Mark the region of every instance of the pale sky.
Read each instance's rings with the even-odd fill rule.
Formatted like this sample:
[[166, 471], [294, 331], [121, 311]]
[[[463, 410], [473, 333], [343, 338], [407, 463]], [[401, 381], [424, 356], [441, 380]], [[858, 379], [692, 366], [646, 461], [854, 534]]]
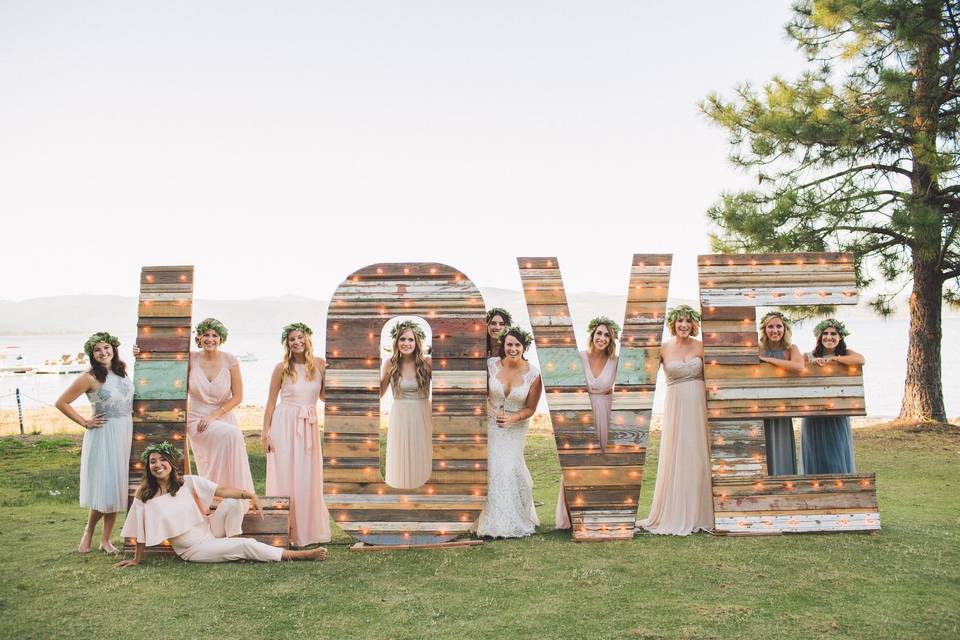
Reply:
[[706, 122], [695, 104], [715, 89], [729, 96], [738, 81], [762, 82], [777, 74], [794, 78], [805, 63], [783, 34], [790, 3], [785, 0], [675, 3], [626, 1], [340, 2], [46, 2], [3, 0], [0, 4], [0, 172], [0, 299], [11, 300], [66, 294], [136, 295], [141, 264], [195, 264], [198, 298], [237, 299], [289, 294], [327, 299], [348, 273], [374, 262], [435, 261], [455, 265], [481, 287], [520, 288], [515, 256], [559, 256], [568, 291], [624, 293], [630, 257], [634, 252], [674, 252], [672, 297], [696, 298], [695, 255], [709, 251], [705, 210], [725, 190], [750, 183], [726, 162], [726, 135]]

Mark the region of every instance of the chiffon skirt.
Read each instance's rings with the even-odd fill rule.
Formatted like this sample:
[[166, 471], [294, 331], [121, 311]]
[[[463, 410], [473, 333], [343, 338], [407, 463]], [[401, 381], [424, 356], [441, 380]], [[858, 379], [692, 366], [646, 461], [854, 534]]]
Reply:
[[704, 382], [700, 378], [669, 384], [666, 399], [655, 489], [650, 512], [647, 518], [638, 522], [638, 526], [657, 534], [686, 535], [699, 530], [707, 530], [713, 527], [713, 506], [709, 459], [706, 433], [707, 425]]
[[128, 476], [132, 436], [132, 416], [124, 416], [107, 418], [101, 427], [86, 430], [84, 434], [81, 453], [79, 499], [81, 506], [104, 513], [111, 513], [126, 510], [128, 498]]
[[767, 459], [767, 469], [769, 475], [793, 475], [797, 474], [796, 463], [796, 448], [795, 444], [792, 419], [788, 418], [764, 419], [764, 429]]
[[848, 416], [828, 416], [803, 418], [801, 430], [801, 451], [804, 474], [832, 474], [855, 473], [855, 468], [852, 432]]
[[240, 429], [232, 412], [209, 424], [203, 432], [197, 432], [197, 426], [200, 416], [192, 410], [188, 416], [188, 435], [199, 475], [205, 477], [219, 485], [236, 488], [255, 493], [243, 432]]
[[432, 431], [431, 408], [429, 400], [421, 398], [408, 399], [402, 398], [395, 400], [388, 419], [386, 458], [386, 483], [392, 488], [410, 489], [419, 487], [429, 480], [432, 470]]

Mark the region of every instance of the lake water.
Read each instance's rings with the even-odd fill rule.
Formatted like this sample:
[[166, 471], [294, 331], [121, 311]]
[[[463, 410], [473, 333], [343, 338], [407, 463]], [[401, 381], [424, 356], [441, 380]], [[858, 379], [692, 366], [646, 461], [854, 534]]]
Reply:
[[[852, 329], [855, 333], [848, 341], [850, 346], [866, 356], [865, 381], [867, 409], [871, 417], [884, 418], [895, 417], [899, 412], [905, 367], [907, 324], [906, 318], [886, 320], [875, 318], [867, 321], [860, 319]], [[276, 333], [231, 333], [227, 348], [234, 354], [249, 352], [259, 357], [256, 361], [240, 363], [244, 381], [245, 396], [244, 404], [265, 405], [271, 371], [283, 354]], [[24, 395], [24, 407], [52, 404], [76, 375], [0, 375], [0, 408], [16, 407], [14, 392], [18, 387]], [[64, 354], [75, 354], [80, 351], [87, 335], [57, 335], [0, 336], [0, 346], [17, 346], [28, 364], [37, 364]], [[960, 385], [956, 384], [960, 370], [960, 318], [944, 319], [943, 362], [943, 382], [948, 417], [954, 417], [960, 413]], [[134, 337], [132, 333], [119, 335], [122, 355], [129, 364], [133, 362], [130, 346]], [[655, 414], [662, 411], [665, 388], [661, 372], [655, 402]], [[809, 350], [812, 340], [807, 338], [809, 328], [803, 327], [799, 332], [798, 346], [803, 350]], [[316, 344], [323, 344], [323, 336], [317, 335]], [[530, 359], [536, 364], [535, 352]]]

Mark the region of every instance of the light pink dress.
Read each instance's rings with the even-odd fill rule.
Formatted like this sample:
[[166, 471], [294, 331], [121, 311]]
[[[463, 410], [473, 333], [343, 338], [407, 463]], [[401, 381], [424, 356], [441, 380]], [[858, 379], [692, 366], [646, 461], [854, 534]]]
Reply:
[[432, 428], [431, 405], [428, 395], [428, 390], [420, 388], [416, 379], [401, 378], [399, 383], [393, 387], [394, 402], [389, 414], [386, 449], [386, 483], [391, 487], [405, 489], [417, 488], [427, 482], [432, 472]]
[[223, 499], [212, 516], [209, 507], [213, 500], [217, 485], [206, 478], [185, 474], [182, 485], [175, 495], [163, 494], [144, 502], [136, 497], [130, 508], [121, 534], [149, 547], [169, 541], [177, 555], [187, 561], [212, 563], [239, 560], [251, 560], [264, 562], [281, 560], [283, 549], [265, 544], [253, 539], [232, 537], [240, 534], [245, 507], [243, 500]]
[[663, 362], [667, 383], [667, 389], [655, 490], [650, 512], [647, 518], [638, 522], [638, 526], [655, 534], [687, 535], [695, 531], [712, 529], [714, 520], [709, 455], [706, 433], [707, 421], [702, 359], [697, 356], [686, 361], [674, 360]]
[[[600, 441], [601, 450], [605, 449], [607, 441], [612, 406], [613, 392], [617, 372], [618, 356], [609, 357], [598, 377], [594, 377], [590, 366], [587, 352], [581, 350], [580, 354], [588, 389], [596, 432]], [[562, 478], [558, 497], [555, 515], [555, 526], [559, 529], [571, 529], [569, 514], [564, 498], [564, 491]]]
[[280, 391], [280, 400], [272, 415], [269, 432], [271, 450], [266, 457], [266, 494], [272, 496], [290, 496], [290, 540], [293, 545], [300, 546], [330, 541], [331, 537], [328, 512], [323, 499], [322, 439], [318, 429], [316, 408], [323, 385], [323, 378], [319, 370], [314, 380], [308, 380], [306, 364], [295, 364], [296, 380], [292, 382], [285, 378]]
[[200, 352], [192, 352], [191, 357], [187, 426], [188, 436], [199, 475], [209, 479], [219, 485], [236, 488], [255, 493], [244, 437], [234, 413], [230, 412], [208, 425], [202, 433], [196, 430], [200, 419], [211, 414], [232, 397], [230, 369], [239, 362], [232, 354], [220, 352], [222, 367], [212, 380], [208, 380], [199, 363]]

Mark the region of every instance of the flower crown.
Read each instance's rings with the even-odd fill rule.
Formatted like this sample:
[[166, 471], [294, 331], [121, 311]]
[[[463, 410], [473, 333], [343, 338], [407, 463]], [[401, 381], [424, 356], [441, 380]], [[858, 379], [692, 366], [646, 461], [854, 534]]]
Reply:
[[221, 338], [221, 343], [225, 343], [227, 339], [228, 333], [227, 328], [218, 320], [214, 318], [206, 318], [196, 325], [195, 332], [198, 341], [201, 336], [207, 331], [211, 329], [215, 331]]
[[534, 336], [529, 332], [518, 326], [509, 326], [498, 334], [498, 341], [502, 344], [505, 339], [508, 335], [512, 335], [520, 341], [525, 351], [527, 350], [534, 341]]
[[313, 331], [309, 326], [301, 322], [297, 322], [286, 325], [282, 330], [281, 344], [285, 344], [289, 333], [293, 331], [300, 331], [306, 335], [313, 336]]
[[426, 340], [425, 333], [418, 323], [412, 320], [404, 320], [395, 324], [391, 330], [390, 335], [392, 340], [397, 340], [405, 331], [410, 330], [422, 340]]
[[158, 453], [172, 460], [177, 461], [183, 456], [179, 449], [168, 441], [162, 441], [164, 442], [152, 444], [145, 448], [140, 457], [143, 463], [148, 463], [150, 454], [153, 453]]
[[846, 328], [843, 322], [840, 321], [833, 318], [827, 318], [816, 325], [813, 330], [815, 338], [819, 338], [821, 334], [826, 328], [831, 327], [835, 328], [842, 338], [850, 335], [850, 332]]
[[761, 328], [765, 326], [768, 320], [774, 317], [780, 318], [783, 322], [785, 326], [789, 327], [792, 323], [792, 320], [780, 311], [770, 311], [761, 318], [760, 325]]
[[106, 332], [97, 332], [90, 336], [85, 343], [83, 349], [89, 359], [93, 360], [92, 352], [96, 344], [103, 342], [111, 345], [115, 350], [119, 347], [120, 343], [119, 339]]
[[621, 329], [618, 323], [607, 317], [603, 316], [599, 316], [594, 318], [589, 322], [587, 330], [588, 334], [592, 334], [599, 325], [605, 325], [611, 333], [614, 340], [618, 339]]
[[677, 319], [684, 317], [688, 318], [697, 324], [701, 324], [701, 314], [689, 305], [681, 304], [669, 310], [666, 319], [668, 325], [675, 323]]
[[486, 322], [489, 324], [493, 317], [498, 315], [502, 317], [506, 326], [510, 326], [512, 323], [512, 315], [506, 310], [499, 307], [495, 307], [487, 311], [486, 316]]

